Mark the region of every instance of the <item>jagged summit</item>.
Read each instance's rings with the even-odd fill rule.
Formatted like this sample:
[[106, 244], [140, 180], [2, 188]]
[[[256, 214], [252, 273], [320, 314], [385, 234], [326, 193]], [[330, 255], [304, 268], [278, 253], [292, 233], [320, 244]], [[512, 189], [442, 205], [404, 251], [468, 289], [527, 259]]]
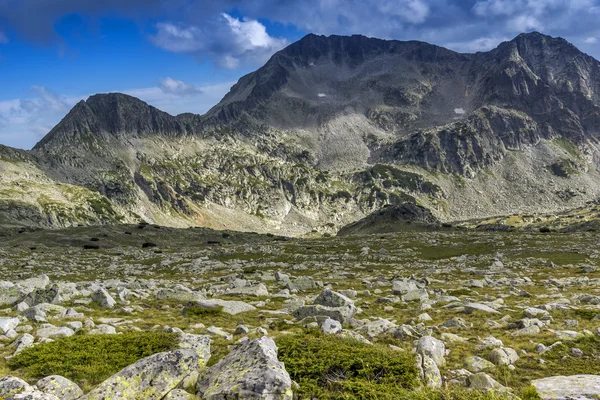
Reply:
[[85, 135], [93, 135], [97, 138], [103, 135], [121, 136], [125, 135], [134, 136], [153, 134], [168, 135], [179, 135], [185, 131], [178, 119], [158, 109], [135, 97], [120, 93], [109, 93], [90, 96], [87, 100], [78, 102], [62, 121], [33, 148], [39, 150], [49, 147], [62, 146], [85, 139]]

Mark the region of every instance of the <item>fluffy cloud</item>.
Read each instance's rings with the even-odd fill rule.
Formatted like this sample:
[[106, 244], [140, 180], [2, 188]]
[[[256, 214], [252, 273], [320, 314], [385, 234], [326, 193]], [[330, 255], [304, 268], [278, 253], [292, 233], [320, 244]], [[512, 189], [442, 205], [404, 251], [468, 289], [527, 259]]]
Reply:
[[237, 19], [223, 12], [220, 17], [210, 21], [202, 27], [177, 23], [166, 22], [157, 24], [157, 32], [151, 39], [155, 45], [172, 52], [189, 53], [201, 57], [206, 54], [221, 67], [232, 69], [236, 68], [245, 62], [264, 62], [267, 58], [287, 44], [287, 40], [270, 36], [267, 32], [266, 27], [257, 20], [249, 19]]
[[193, 85], [184, 83], [183, 81], [177, 80], [168, 77], [159, 79], [159, 87], [164, 93], [168, 94], [172, 94], [178, 96], [187, 96], [196, 95], [202, 93], [202, 90]]

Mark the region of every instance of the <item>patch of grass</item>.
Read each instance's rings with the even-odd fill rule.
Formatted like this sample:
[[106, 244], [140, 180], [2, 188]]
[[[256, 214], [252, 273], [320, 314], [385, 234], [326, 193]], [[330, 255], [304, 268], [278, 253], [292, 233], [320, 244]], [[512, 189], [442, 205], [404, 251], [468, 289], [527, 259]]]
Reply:
[[189, 305], [185, 307], [183, 312], [185, 317], [192, 318], [203, 318], [219, 316], [223, 315], [222, 307], [209, 308], [205, 307], [201, 307], [192, 305]]
[[16, 371], [26, 379], [34, 380], [51, 375], [61, 375], [80, 385], [84, 390], [88, 390], [105, 380], [117, 372], [143, 358], [156, 353], [172, 350], [177, 347], [177, 334], [145, 332], [130, 332], [117, 335], [77, 335], [66, 338], [59, 339], [53, 342], [40, 344], [25, 350], [8, 361], [7, 365], [11, 370]]
[[379, 345], [368, 345], [357, 341], [331, 336], [325, 336], [315, 332], [308, 331], [297, 335], [282, 335], [277, 340], [280, 361], [284, 362], [291, 378], [299, 384], [300, 388], [296, 393], [299, 398], [340, 399], [396, 399], [406, 395], [407, 390], [415, 388], [419, 383], [415, 360], [410, 353], [395, 351]]

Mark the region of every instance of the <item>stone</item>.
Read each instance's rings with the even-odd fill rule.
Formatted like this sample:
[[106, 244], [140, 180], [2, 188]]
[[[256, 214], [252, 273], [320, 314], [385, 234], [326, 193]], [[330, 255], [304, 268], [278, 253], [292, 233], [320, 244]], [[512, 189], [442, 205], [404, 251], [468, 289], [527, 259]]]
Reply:
[[356, 311], [354, 308], [342, 307], [328, 307], [320, 305], [309, 305], [300, 307], [292, 312], [292, 314], [298, 321], [308, 317], [328, 317], [337, 321], [343, 324], [350, 320]]
[[187, 307], [196, 307], [210, 309], [221, 309], [222, 312], [232, 315], [234, 315], [245, 312], [256, 310], [256, 307], [244, 302], [240, 301], [229, 301], [218, 299], [210, 299], [208, 300], [201, 300], [194, 302], [189, 303], [183, 311], [184, 315], [185, 315]]
[[13, 330], [20, 324], [20, 320], [17, 318], [10, 318], [2, 317], [4, 318], [0, 318], [0, 333], [5, 335], [8, 331]]
[[392, 282], [392, 290], [393, 294], [398, 295], [403, 295], [411, 291], [414, 291], [420, 289], [418, 286], [416, 281], [410, 280], [398, 280]]
[[199, 395], [206, 400], [239, 399], [291, 400], [293, 396], [292, 389], [292, 381], [283, 364], [278, 361], [277, 354], [278, 349], [273, 339], [265, 336], [259, 339], [249, 340], [234, 349], [224, 358], [201, 375], [196, 387]]
[[193, 334], [184, 333], [179, 335], [179, 347], [182, 349], [193, 349], [198, 355], [203, 363], [206, 364], [209, 360], [211, 356], [211, 344], [212, 340], [209, 336]]
[[242, 286], [244, 287], [235, 288], [228, 290], [225, 294], [230, 296], [247, 297], [263, 297], [270, 296], [267, 287], [262, 283], [256, 285]]
[[36, 336], [42, 338], [56, 338], [69, 337], [74, 335], [75, 333], [73, 330], [67, 327], [62, 327], [48, 326], [37, 330], [35, 333]]
[[31, 392], [25, 392], [17, 394], [6, 399], [8, 400], [61, 400], [63, 399], [51, 394], [45, 393], [39, 390], [35, 390]]
[[380, 318], [376, 320], [368, 322], [359, 328], [357, 331], [362, 334], [370, 338], [374, 338], [389, 331], [389, 330], [394, 329], [397, 325], [386, 319]]
[[14, 353], [15, 355], [19, 353], [27, 348], [32, 346], [33, 345], [35, 340], [33, 336], [29, 333], [25, 333], [15, 340], [14, 344], [16, 345], [16, 349]]
[[523, 315], [528, 318], [537, 318], [550, 317], [550, 313], [548, 311], [541, 309], [532, 307], [528, 307], [523, 311]]
[[418, 301], [423, 301], [428, 299], [429, 297], [427, 289], [415, 289], [417, 290], [412, 290], [402, 295], [402, 300], [407, 302]]
[[416, 358], [420, 376], [423, 381], [428, 387], [436, 389], [442, 387], [442, 377], [438, 367], [433, 359], [427, 356], [421, 354], [417, 354]]
[[57, 285], [53, 285], [52, 287], [48, 288], [41, 288], [35, 289], [23, 298], [21, 301], [25, 303], [31, 307], [40, 304], [45, 303], [52, 304], [56, 304], [61, 303], [62, 299], [60, 295], [60, 291]]
[[178, 284], [170, 288], [163, 288], [156, 291], [155, 295], [156, 299], [161, 300], [169, 300], [183, 303], [192, 302], [198, 301], [203, 299], [203, 296], [182, 285]]
[[497, 348], [492, 350], [489, 355], [489, 358], [492, 363], [498, 366], [513, 365], [519, 358], [517, 353], [514, 349], [501, 347], [503, 348]]
[[469, 376], [467, 380], [469, 387], [474, 390], [489, 391], [493, 390], [502, 391], [507, 389], [484, 372], [480, 372]]
[[8, 376], [0, 378], [0, 398], [6, 398], [14, 395], [20, 393], [27, 392], [31, 392], [34, 390], [33, 387], [26, 382], [19, 378], [11, 376]]
[[585, 400], [590, 400], [597, 399], [600, 392], [600, 375], [575, 375], [571, 376], [557, 376], [534, 380], [531, 383], [542, 400], [568, 400], [572, 399]]
[[44, 393], [54, 395], [62, 400], [74, 400], [83, 396], [83, 391], [77, 384], [59, 375], [53, 375], [40, 379], [36, 384], [37, 388]]
[[338, 292], [333, 291], [330, 289], [326, 289], [319, 294], [313, 303], [316, 304], [328, 307], [354, 307], [354, 301]]
[[289, 289], [295, 289], [301, 291], [305, 291], [318, 289], [319, 286], [312, 277], [304, 276], [303, 276], [294, 280], [294, 282], [290, 285]]
[[531, 326], [520, 329], [516, 331], [511, 334], [513, 336], [530, 336], [539, 334], [541, 331], [540, 327], [536, 325], [531, 325]]
[[470, 314], [474, 312], [479, 312], [492, 313], [499, 314], [499, 311], [498, 311], [491, 307], [487, 305], [479, 303], [465, 303], [464, 306], [464, 313], [469, 314]]
[[444, 343], [437, 339], [431, 336], [424, 336], [419, 339], [417, 343], [416, 348], [417, 353], [428, 357], [432, 359], [438, 367], [443, 367], [445, 364], [445, 347]]
[[103, 288], [99, 288], [94, 292], [92, 293], [91, 297], [93, 301], [97, 303], [100, 307], [109, 309], [114, 307], [117, 304], [113, 297], [109, 294], [107, 290]]
[[99, 385], [80, 399], [82, 400], [160, 400], [179, 385], [192, 372], [201, 370], [206, 364], [194, 349], [181, 349], [168, 352], [158, 353], [140, 360], [117, 373]]
[[100, 324], [98, 325], [97, 325], [92, 329], [88, 331], [89, 336], [90, 335], [100, 335], [111, 334], [115, 334], [117, 333], [116, 328], [110, 325], [106, 324]]
[[209, 335], [214, 336], [219, 336], [229, 341], [233, 340], [233, 335], [225, 331], [221, 328], [213, 326], [210, 327], [206, 329], [206, 331]]
[[488, 369], [494, 368], [494, 364], [480, 357], [476, 356], [469, 356], [464, 361], [464, 368], [471, 372], [476, 373]]
[[193, 400], [197, 399], [197, 397], [183, 390], [179, 389], [175, 389], [171, 391], [164, 397], [164, 400]]
[[332, 319], [328, 317], [328, 318], [325, 319], [321, 325], [321, 329], [324, 334], [335, 334], [339, 333], [342, 329], [342, 326], [340, 322], [336, 320]]

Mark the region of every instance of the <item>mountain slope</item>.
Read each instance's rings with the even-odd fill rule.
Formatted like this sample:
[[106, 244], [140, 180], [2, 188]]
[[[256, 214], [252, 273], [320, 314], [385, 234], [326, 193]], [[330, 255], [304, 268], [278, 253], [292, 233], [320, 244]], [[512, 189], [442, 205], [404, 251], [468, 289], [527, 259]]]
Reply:
[[[426, 207], [440, 220], [480, 218], [494, 215], [560, 210], [577, 207], [596, 197], [600, 187], [598, 140], [600, 133], [600, 63], [562, 39], [535, 33], [523, 34], [487, 53], [462, 54], [426, 43], [389, 41], [356, 36], [349, 37], [309, 35], [274, 55], [262, 68], [241, 78], [221, 102], [203, 116], [188, 114], [173, 117], [135, 98], [119, 94], [96, 95], [80, 103], [30, 152], [3, 151], [12, 164], [34, 169], [52, 185], [80, 187], [110, 203], [114, 216], [128, 222], [140, 219], [173, 226], [195, 225], [300, 234], [314, 230], [331, 233], [386, 206], [413, 203]], [[51, 218], [49, 225], [106, 222], [101, 218], [90, 222], [72, 215], [61, 219]], [[15, 196], [3, 194], [7, 203]]]

